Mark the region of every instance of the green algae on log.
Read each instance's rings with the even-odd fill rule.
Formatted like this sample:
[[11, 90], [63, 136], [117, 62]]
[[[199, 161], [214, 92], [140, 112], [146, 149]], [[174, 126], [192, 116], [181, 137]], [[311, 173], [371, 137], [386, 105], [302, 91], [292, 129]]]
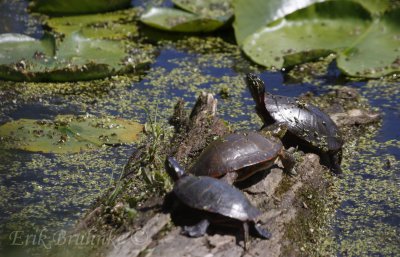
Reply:
[[115, 10], [125, 8], [129, 6], [131, 1], [129, 0], [115, 0], [111, 1], [107, 0], [99, 0], [95, 1], [89, 0], [71, 0], [67, 1], [61, 0], [34, 0], [31, 4], [31, 10], [35, 12], [39, 12], [51, 15], [61, 15], [82, 14], [103, 12]]
[[142, 66], [147, 66], [147, 63], [131, 63], [123, 59], [129, 60], [129, 56], [125, 51], [124, 46], [121, 42], [108, 40], [86, 38], [80, 32], [74, 32], [65, 37], [62, 41], [57, 42], [52, 35], [47, 34], [43, 39], [39, 40], [20, 34], [4, 34], [0, 35], [0, 50], [2, 54], [0, 56], [0, 78], [8, 80], [19, 81], [73, 81], [97, 79], [117, 74], [129, 72]]
[[99, 118], [92, 116], [84, 116], [60, 115], [53, 121], [45, 120], [22, 119], [9, 122], [0, 126], [0, 141], [5, 148], [12, 148], [35, 152], [52, 153], [72, 153], [96, 149], [105, 145], [117, 145], [127, 143], [132, 143], [138, 139], [138, 135], [142, 130], [142, 125], [135, 122], [118, 118], [106, 117]]

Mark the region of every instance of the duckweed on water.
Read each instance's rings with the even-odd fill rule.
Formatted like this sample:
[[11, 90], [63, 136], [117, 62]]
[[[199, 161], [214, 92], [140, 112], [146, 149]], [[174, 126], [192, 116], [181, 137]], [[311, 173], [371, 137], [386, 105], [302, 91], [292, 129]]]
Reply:
[[[262, 123], [254, 111], [254, 103], [245, 87], [241, 73], [259, 70], [241, 56], [239, 48], [216, 37], [206, 38], [188, 37], [176, 42], [161, 42], [154, 46], [145, 44], [132, 50], [141, 53], [153, 53], [149, 58], [154, 58], [154, 53], [159, 51], [159, 56], [145, 74], [116, 76], [102, 80], [74, 83], [19, 83], [3, 82], [0, 86], [0, 123], [25, 115], [30, 108], [40, 106], [42, 111], [33, 114], [42, 116], [29, 118], [53, 118], [58, 114], [78, 114], [111, 115], [146, 122], [147, 118], [143, 106], [153, 114], [158, 110], [158, 120], [165, 121], [171, 116], [173, 103], [182, 96], [187, 102], [187, 108], [191, 108], [199, 91], [204, 90], [214, 93], [218, 99], [218, 115], [231, 122], [235, 128], [258, 128]], [[105, 188], [115, 189], [115, 183], [133, 151], [132, 145], [116, 148], [100, 149], [90, 153], [61, 155], [28, 154], [15, 151], [4, 151], [0, 156], [1, 185], [0, 190], [3, 197], [0, 201], [0, 209], [7, 210], [0, 223], [5, 225], [0, 230], [5, 231], [16, 229], [36, 228], [42, 225], [56, 229], [71, 226], [96, 200], [99, 195], [106, 195]], [[400, 147], [399, 140], [380, 142], [372, 139], [377, 133], [376, 127], [372, 126], [363, 131], [359, 141], [347, 140], [345, 147], [344, 169], [346, 173], [345, 180], [336, 183], [342, 183], [344, 203], [333, 226], [338, 230], [337, 251], [354, 255], [394, 252], [398, 235], [393, 233], [395, 226], [390, 223], [393, 218], [382, 206], [389, 201], [389, 210], [395, 210], [394, 204], [400, 200], [394, 183], [399, 179], [392, 172], [399, 167], [398, 158], [385, 150]], [[167, 179], [161, 169], [155, 168], [158, 173], [152, 188], [145, 180], [147, 171], [141, 171], [124, 190], [134, 195], [122, 194], [108, 202], [101, 202], [110, 206], [103, 211], [109, 215], [113, 207], [121, 200], [127, 203], [122, 214], [108, 216], [114, 224], [121, 225], [121, 219], [129, 216], [128, 208], [136, 208], [149, 196], [161, 188], [168, 189]], [[388, 108], [399, 108], [396, 98], [399, 88], [378, 80], [366, 85], [363, 95], [369, 98], [384, 97]], [[336, 245], [331, 239], [328, 217], [325, 221], [311, 235], [319, 240], [302, 242], [308, 254], [317, 242], [321, 247], [315, 250], [315, 255], [322, 252], [328, 255]], [[222, 90], [228, 91], [227, 99], [217, 95]], [[167, 126], [162, 125], [162, 134], [168, 139]], [[317, 104], [323, 107], [330, 105], [316, 98]], [[300, 69], [293, 77], [300, 79], [303, 73]], [[372, 228], [366, 230], [367, 224], [374, 224]], [[360, 156], [360, 160], [350, 160], [355, 156]], [[333, 208], [322, 215], [329, 215]], [[334, 87], [323, 85], [324, 89]], [[311, 81], [322, 84], [321, 80]]]
[[[399, 182], [399, 176], [400, 164], [398, 158], [400, 143], [396, 135], [385, 135], [381, 136], [379, 130], [369, 125], [357, 140], [353, 139], [349, 140], [344, 156], [346, 171], [346, 180], [341, 181], [340, 185], [342, 201], [333, 224], [338, 245], [337, 252], [347, 256], [369, 256], [373, 255], [382, 256], [394, 256], [400, 252], [399, 244], [400, 240], [398, 232], [398, 226], [400, 218], [398, 212], [400, 199]], [[365, 96], [369, 98], [372, 104], [377, 105], [383, 114], [390, 113], [387, 108], [399, 110], [399, 83], [390, 79], [382, 79], [368, 82], [361, 92]]]
[[400, 194], [398, 188], [398, 175], [395, 171], [400, 169], [399, 161], [392, 154], [385, 153], [388, 146], [399, 148], [399, 142], [389, 143], [385, 145], [373, 139], [377, 131], [373, 129], [370, 132], [360, 137], [359, 142], [349, 144], [349, 149], [345, 152], [345, 156], [347, 172], [348, 177], [345, 182], [341, 183], [342, 197], [342, 203], [338, 211], [334, 225], [337, 232], [339, 244], [338, 247], [338, 252], [351, 256], [358, 256], [375, 254], [379, 253], [383, 256], [391, 255], [399, 251], [399, 245], [400, 239], [397, 232], [399, 216], [395, 212], [398, 207], [398, 203], [400, 199]]

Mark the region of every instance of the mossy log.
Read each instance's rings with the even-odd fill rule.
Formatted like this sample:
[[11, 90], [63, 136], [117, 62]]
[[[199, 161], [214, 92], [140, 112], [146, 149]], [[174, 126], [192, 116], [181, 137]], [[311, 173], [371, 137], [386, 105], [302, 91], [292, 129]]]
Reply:
[[[114, 240], [105, 250], [101, 250], [103, 255], [110, 257], [157, 256], [167, 257], [172, 256], [299, 256], [304, 254], [303, 241], [313, 241], [317, 232], [310, 228], [310, 223], [318, 229], [322, 223], [317, 220], [328, 212], [333, 213], [334, 209], [327, 207], [326, 202], [335, 178], [331, 177], [327, 168], [319, 164], [319, 156], [311, 153], [303, 153], [298, 151], [296, 168], [298, 175], [290, 176], [284, 173], [282, 167], [278, 165], [269, 170], [256, 174], [244, 183], [238, 185], [253, 204], [263, 211], [259, 221], [274, 235], [268, 241], [252, 237], [245, 252], [243, 245], [243, 232], [239, 229], [234, 229], [223, 227], [211, 227], [205, 236], [197, 238], [190, 238], [181, 234], [182, 228], [176, 225], [168, 208], [163, 208], [164, 195], [160, 195], [150, 199], [139, 209], [138, 216], [130, 227], [116, 236]], [[163, 146], [163, 152], [165, 156], [175, 156], [182, 165], [186, 168], [194, 161], [201, 151], [215, 138], [230, 132], [225, 122], [217, 117], [216, 113], [217, 102], [211, 94], [202, 93], [199, 97], [190, 114], [186, 112], [183, 101], [178, 101], [175, 107], [174, 116], [169, 120], [176, 130], [171, 138], [170, 144]], [[356, 118], [356, 122], [347, 121], [339, 124], [344, 126], [351, 124], [363, 124], [363, 117], [369, 120], [364, 123], [379, 120], [378, 115], [374, 116], [363, 111], [356, 117], [349, 115], [346, 119]], [[138, 162], [143, 156], [148, 146], [144, 145], [137, 150], [131, 157], [130, 162]], [[92, 215], [88, 214], [89, 219], [83, 219], [78, 225], [79, 230], [91, 223]], [[134, 171], [127, 168], [126, 177]], [[339, 108], [339, 113], [345, 113]], [[94, 211], [99, 212], [98, 208]]]

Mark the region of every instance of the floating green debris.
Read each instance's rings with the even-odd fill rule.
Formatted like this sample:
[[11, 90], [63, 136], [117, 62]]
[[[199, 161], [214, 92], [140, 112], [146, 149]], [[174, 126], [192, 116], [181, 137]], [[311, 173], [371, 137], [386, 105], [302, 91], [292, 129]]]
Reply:
[[130, 5], [131, 0], [115, 0], [111, 1], [107, 0], [99, 0], [95, 1], [89, 0], [72, 0], [68, 1], [60, 0], [33, 0], [31, 6], [32, 11], [44, 13], [52, 15], [64, 15], [93, 13], [104, 12], [109, 11], [126, 8]]
[[46, 35], [43, 39], [39, 40], [26, 36], [18, 34], [4, 34], [0, 35], [0, 78], [16, 81], [72, 81], [96, 79], [127, 72], [147, 65], [147, 63], [131, 63], [128, 61], [124, 62], [124, 59], [129, 60], [128, 55], [125, 51], [123, 43], [116, 41], [97, 39], [92, 39], [85, 37], [80, 32], [74, 32], [67, 36], [60, 42], [56, 45], [54, 37], [50, 35]]
[[52, 153], [72, 153], [96, 149], [105, 145], [116, 145], [126, 143], [132, 143], [138, 139], [138, 135], [142, 130], [142, 125], [135, 122], [118, 118], [107, 117], [99, 118], [92, 116], [84, 116], [58, 115], [54, 121], [46, 120], [21, 119], [16, 121], [8, 122], [0, 127], [0, 139], [5, 148], [12, 148], [35, 152]]
[[176, 9], [166, 8], [153, 7], [142, 15], [140, 19], [145, 24], [155, 28], [168, 31], [183, 32], [207, 32], [215, 30], [223, 25], [224, 25], [224, 21], [216, 19], [203, 17], [195, 14], [190, 13]]
[[288, 67], [324, 56], [336, 51], [338, 66], [342, 71], [351, 76], [364, 77], [369, 77], [373, 78], [400, 71], [400, 61], [399, 46], [400, 22], [398, 18], [400, 14], [400, 8], [392, 10], [377, 18], [372, 18], [371, 13], [358, 3], [347, 1], [331, 1], [315, 4], [290, 14], [283, 19], [263, 28], [246, 38], [243, 44], [243, 50], [253, 61], [264, 66], [277, 68]]
[[51, 28], [54, 32], [65, 35], [68, 35], [79, 30], [82, 35], [88, 38], [109, 39], [120, 39], [132, 37], [138, 35], [138, 30], [134, 20], [136, 13], [135, 9], [129, 9], [127, 10], [109, 13], [63, 17], [58, 17], [50, 18], [46, 21], [46, 25]]

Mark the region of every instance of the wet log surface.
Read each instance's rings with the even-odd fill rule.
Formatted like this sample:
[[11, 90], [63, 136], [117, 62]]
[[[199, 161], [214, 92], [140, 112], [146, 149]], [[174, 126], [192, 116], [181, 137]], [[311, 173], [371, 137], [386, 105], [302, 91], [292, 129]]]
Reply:
[[[170, 213], [158, 213], [145, 223], [143, 227], [135, 233], [127, 233], [118, 238], [119, 247], [112, 247], [108, 256], [140, 256], [159, 256], [280, 256], [282, 252], [282, 246], [291, 242], [285, 240], [285, 226], [295, 219], [299, 209], [305, 209], [304, 204], [296, 198], [298, 191], [306, 184], [324, 188], [327, 185], [322, 185], [322, 173], [328, 171], [320, 165], [318, 156], [314, 154], [306, 154], [301, 163], [297, 165], [298, 175], [294, 178], [289, 177], [279, 168], [274, 168], [256, 178], [258, 182], [244, 190], [250, 201], [264, 212], [259, 220], [273, 235], [271, 239], [265, 240], [252, 238], [247, 252], [244, 251], [242, 231], [238, 229], [231, 229], [223, 227], [214, 228], [205, 236], [198, 238], [190, 238], [181, 234], [181, 228], [173, 226], [168, 232], [162, 235], [157, 235], [171, 220]], [[291, 180], [287, 191], [280, 192], [279, 188], [284, 186], [282, 180]]]
[[[296, 176], [289, 176], [283, 172], [281, 165], [275, 166], [271, 169], [254, 175], [243, 183], [237, 185], [246, 195], [253, 204], [264, 212], [259, 219], [260, 223], [272, 233], [272, 239], [266, 240], [251, 237], [245, 252], [243, 245], [243, 231], [239, 228], [232, 228], [212, 225], [205, 236], [197, 238], [190, 238], [181, 234], [182, 230], [180, 225], [191, 219], [190, 213], [179, 212], [179, 209], [169, 208], [164, 197], [160, 196], [148, 201], [151, 207], [145, 206], [141, 209], [139, 216], [131, 228], [118, 236], [106, 250], [105, 255], [109, 257], [158, 256], [168, 257], [177, 256], [298, 256], [302, 254], [300, 247], [292, 242], [288, 235], [291, 230], [300, 229], [294, 227], [299, 216], [307, 217], [312, 211], [307, 201], [313, 197], [324, 198], [331, 185], [331, 180], [328, 169], [319, 164], [319, 158], [316, 154], [297, 152]], [[170, 145], [166, 147], [166, 155], [175, 156], [181, 164], [187, 168], [200, 152], [215, 138], [230, 132], [224, 122], [217, 117], [216, 112], [217, 103], [212, 95], [203, 93], [199, 98], [191, 113], [187, 115], [182, 100], [176, 104], [174, 115], [169, 122], [175, 127], [175, 132]], [[352, 111], [353, 115], [343, 115], [341, 110], [339, 125], [360, 124], [367, 123], [379, 120], [379, 116], [361, 111]], [[141, 159], [141, 148], [132, 156], [131, 161]], [[85, 219], [77, 227], [91, 222]]]
[[[110, 246], [108, 256], [181, 256], [267, 256], [281, 256], [283, 245], [291, 243], [285, 240], [285, 227], [296, 217], [299, 208], [304, 209], [303, 203], [299, 202], [296, 196], [304, 184], [316, 186], [324, 190], [326, 181], [322, 178], [322, 174], [328, 171], [319, 164], [319, 157], [314, 154], [302, 155], [301, 162], [296, 165], [297, 176], [291, 177], [283, 173], [282, 169], [277, 166], [267, 171], [257, 174], [243, 183], [238, 185], [245, 193], [252, 203], [264, 212], [258, 220], [274, 235], [270, 240], [251, 238], [247, 251], [244, 251], [243, 242], [243, 231], [239, 228], [232, 228], [221, 226], [211, 226], [205, 236], [198, 238], [190, 238], [181, 234], [182, 228], [174, 224], [168, 211], [160, 209], [134, 232], [127, 232], [116, 239], [118, 246]], [[182, 101], [176, 105], [174, 117], [170, 120], [177, 130], [172, 141], [171, 154], [181, 161], [196, 156], [208, 144], [210, 139], [216, 136], [221, 136], [229, 131], [221, 120], [216, 117], [216, 102], [211, 95], [202, 94], [188, 118], [186, 117]]]

